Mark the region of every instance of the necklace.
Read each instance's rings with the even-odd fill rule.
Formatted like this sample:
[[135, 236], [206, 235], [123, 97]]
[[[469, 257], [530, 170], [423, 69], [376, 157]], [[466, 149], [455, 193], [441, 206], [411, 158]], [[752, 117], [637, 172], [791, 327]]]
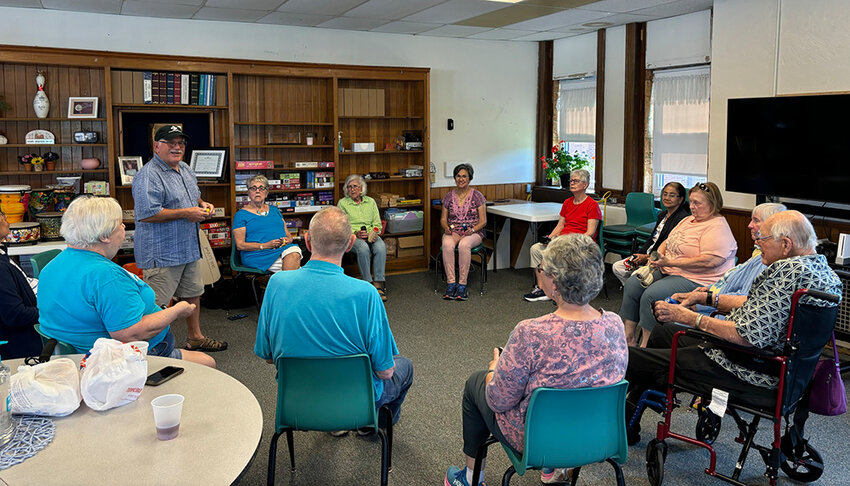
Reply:
[[[258, 208], [252, 206], [252, 208], [251, 208], [257, 215], [262, 216], [267, 216], [269, 212], [269, 211], [268, 207], [264, 205]], [[267, 209], [263, 210], [264, 206]]]

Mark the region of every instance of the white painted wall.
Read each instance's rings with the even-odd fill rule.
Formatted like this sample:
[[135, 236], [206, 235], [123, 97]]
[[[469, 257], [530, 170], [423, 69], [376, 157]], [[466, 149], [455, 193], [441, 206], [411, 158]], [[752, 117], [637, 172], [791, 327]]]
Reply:
[[587, 34], [555, 40], [553, 44], [553, 79], [559, 79], [596, 74], [597, 66], [597, 34], [594, 32]]
[[646, 66], [648, 69], [704, 63], [709, 62], [711, 54], [711, 10], [706, 10], [700, 12], [654, 21], [647, 22]]
[[[442, 177], [443, 161], [469, 161], [475, 166], [477, 184], [491, 184], [533, 181], [536, 110], [537, 43], [474, 40], [359, 32], [244, 23], [166, 19], [79, 13], [50, 10], [0, 7], [3, 26], [0, 30], [0, 44], [87, 49], [158, 54], [321, 63], [431, 67], [431, 156], [437, 167], [437, 186], [453, 185], [453, 180]], [[446, 118], [455, 119], [455, 130], [447, 131]]]
[[[715, 0], [712, 51], [712, 66], [709, 147], [709, 179], [716, 182], [723, 190], [727, 171], [726, 162], [726, 107], [728, 98], [751, 97], [827, 92], [850, 91], [850, 32], [846, 29], [850, 21], [850, 8], [845, 0]], [[756, 200], [752, 195], [730, 192], [724, 192], [724, 202], [727, 207], [751, 209]]]
[[603, 153], [603, 166], [602, 183], [604, 188], [611, 189], [623, 189], [624, 125], [625, 93], [625, 41], [626, 31], [625, 26], [606, 29], [605, 80], [604, 87], [605, 91]]

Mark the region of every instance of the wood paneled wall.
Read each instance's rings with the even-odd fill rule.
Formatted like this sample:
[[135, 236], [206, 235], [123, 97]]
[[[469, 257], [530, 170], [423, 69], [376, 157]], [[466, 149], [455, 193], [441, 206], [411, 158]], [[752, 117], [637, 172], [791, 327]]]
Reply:
[[[497, 184], [491, 185], [472, 185], [472, 187], [482, 193], [488, 201], [493, 201], [497, 199], [526, 199], [526, 188], [528, 183]], [[441, 199], [455, 186], [447, 187], [432, 187], [430, 191], [431, 199]]]

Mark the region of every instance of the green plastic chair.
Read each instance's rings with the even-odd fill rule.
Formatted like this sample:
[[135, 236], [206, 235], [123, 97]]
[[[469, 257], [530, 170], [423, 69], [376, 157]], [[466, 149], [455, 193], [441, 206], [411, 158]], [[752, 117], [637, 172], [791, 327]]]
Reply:
[[387, 486], [388, 474], [391, 467], [392, 433], [392, 418], [390, 410], [385, 406], [380, 409], [387, 423], [386, 432], [380, 428], [375, 404], [371, 361], [366, 353], [348, 356], [307, 358], [280, 358], [276, 361], [278, 389], [275, 422], [275, 432], [270, 442], [267, 483], [270, 486], [274, 485], [277, 441], [282, 433], [286, 433], [292, 471], [295, 471], [293, 431], [329, 431], [373, 428], [380, 437], [382, 445], [381, 476], [381, 486]]
[[[628, 449], [624, 416], [628, 382], [624, 380], [616, 384], [598, 387], [567, 389], [539, 388], [532, 393], [526, 415], [523, 454], [518, 455], [509, 447], [502, 444], [512, 465], [503, 475], [502, 486], [509, 486], [511, 477], [515, 474], [522, 476], [529, 469], [556, 468], [574, 468], [572, 484], [576, 484], [581, 466], [606, 461], [614, 467], [618, 485], [624, 486], [625, 482], [620, 464], [626, 463]], [[498, 441], [491, 437], [478, 449], [473, 476], [473, 486], [478, 484], [481, 463], [486, 455], [488, 446]]]
[[40, 273], [50, 261], [58, 255], [62, 251], [58, 249], [52, 249], [33, 255], [30, 259], [33, 270], [33, 277], [38, 278]]
[[609, 251], [625, 256], [631, 255], [637, 228], [643, 225], [655, 222], [657, 217], [655, 210], [655, 203], [653, 193], [632, 192], [626, 195], [626, 201], [625, 205], [627, 220], [626, 224], [610, 225], [606, 228], [606, 242]]
[[67, 343], [57, 340], [59, 339], [52, 338], [41, 331], [39, 324], [35, 324], [34, 327], [35, 331], [39, 334], [44, 347], [50, 339], [54, 339], [57, 341], [57, 345], [54, 350], [54, 354], [62, 355], [79, 354], [79, 352], [71, 345]]
[[[472, 258], [472, 263], [477, 265], [481, 268], [480, 289], [480, 295], [484, 295], [484, 288], [487, 281], [487, 265], [489, 260], [488, 255], [492, 250], [484, 246], [483, 241], [482, 243], [470, 249], [472, 256], [478, 256], [478, 261]], [[435, 265], [434, 284], [434, 291], [437, 292], [440, 279], [440, 270], [443, 264], [442, 257], [442, 248], [440, 248], [437, 254], [432, 259]], [[454, 249], [456, 257], [455, 261], [457, 262], [457, 248]]]
[[231, 253], [230, 266], [232, 270], [236, 272], [234, 279], [243, 276], [250, 279], [255, 299], [257, 310], [260, 311], [261, 304], [256, 285], [256, 279], [261, 276], [268, 275], [272, 275], [272, 272], [264, 271], [242, 265], [241, 258], [241, 252], [237, 250], [235, 242], [231, 245]]

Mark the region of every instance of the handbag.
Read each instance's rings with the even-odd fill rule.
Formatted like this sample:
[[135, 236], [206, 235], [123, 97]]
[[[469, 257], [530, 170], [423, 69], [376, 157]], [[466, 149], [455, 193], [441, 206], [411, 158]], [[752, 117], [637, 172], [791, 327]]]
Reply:
[[827, 359], [819, 360], [815, 368], [810, 387], [809, 396], [809, 407], [811, 412], [826, 416], [836, 416], [845, 413], [847, 408], [845, 387], [841, 377], [837, 348], [833, 331], [832, 339], [834, 354], [834, 359]]

